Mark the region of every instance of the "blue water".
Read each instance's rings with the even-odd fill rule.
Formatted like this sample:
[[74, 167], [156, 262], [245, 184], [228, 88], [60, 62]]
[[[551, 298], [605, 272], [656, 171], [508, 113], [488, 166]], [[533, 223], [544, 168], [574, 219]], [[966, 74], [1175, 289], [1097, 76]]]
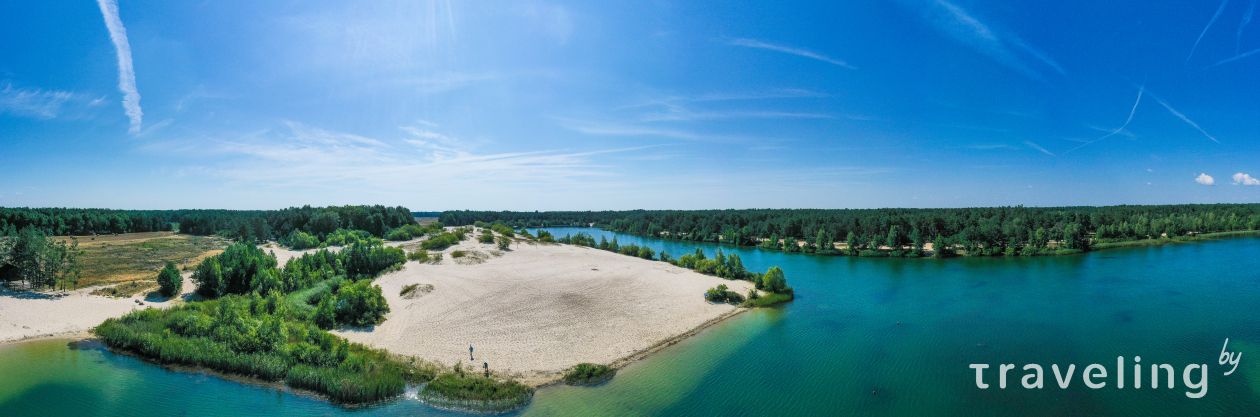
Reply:
[[[786, 306], [748, 311], [625, 368], [610, 382], [597, 387], [546, 387], [520, 415], [835, 415], [890, 416], [947, 415], [1096, 416], [1260, 415], [1260, 238], [1241, 238], [1187, 244], [1106, 250], [1082, 255], [1032, 258], [884, 259], [809, 256], [723, 246], [726, 253], [738, 253], [749, 270], [783, 267], [798, 299]], [[278, 388], [243, 384], [201, 374], [174, 371], [98, 349], [70, 350], [62, 340], [0, 346], [0, 415], [124, 415], [131, 414], [234, 415], [288, 414], [453, 415], [404, 399], [364, 409], [347, 410]], [[654, 240], [616, 234], [620, 244], [643, 244], [676, 257], [701, 247], [712, 257], [718, 245]], [[1208, 388], [1203, 398], [1188, 398], [1182, 376], [1185, 365], [1208, 364]], [[1175, 370], [1175, 388], [1149, 388], [1149, 364], [1170, 364]], [[1085, 366], [1096, 363], [1107, 367], [1106, 388], [1087, 389], [1080, 378]], [[1045, 367], [1044, 389], [1022, 389], [1023, 365], [1033, 363]], [[1237, 371], [1227, 377], [1217, 361], [1226, 337], [1231, 351], [1244, 353]], [[1077, 365], [1068, 389], [1060, 389], [1049, 365]], [[1142, 356], [1143, 388], [1132, 388], [1132, 357]], [[1126, 387], [1115, 388], [1116, 356], [1126, 356]], [[1006, 389], [997, 388], [997, 365], [1015, 364]], [[972, 363], [987, 363], [986, 389], [977, 389]], [[593, 229], [553, 228], [557, 236], [582, 231], [611, 239], [615, 234]]]

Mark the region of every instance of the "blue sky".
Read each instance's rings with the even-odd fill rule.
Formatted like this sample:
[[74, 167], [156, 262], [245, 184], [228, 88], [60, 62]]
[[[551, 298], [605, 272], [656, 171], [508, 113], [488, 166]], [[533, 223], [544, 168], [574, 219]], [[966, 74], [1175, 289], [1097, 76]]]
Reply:
[[265, 209], [297, 205], [386, 204], [421, 210], [470, 209], [547, 210], [788, 207], [836, 208], [1083, 205], [1259, 202], [1260, 148], [1260, 22], [1251, 23], [1256, 2], [1092, 1], [1020, 2], [941, 0], [822, 2], [536, 2], [382, 1], [360, 2], [189, 2], [98, 0], [0, 3], [0, 166], [0, 206]]

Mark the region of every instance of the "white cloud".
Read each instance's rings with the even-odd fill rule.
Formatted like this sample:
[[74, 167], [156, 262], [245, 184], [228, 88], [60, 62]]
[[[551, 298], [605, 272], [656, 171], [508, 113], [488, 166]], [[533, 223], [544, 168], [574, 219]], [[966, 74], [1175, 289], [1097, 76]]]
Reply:
[[1215, 185], [1214, 178], [1210, 176], [1205, 173], [1201, 173], [1198, 177], [1194, 178], [1196, 182], [1203, 185]]
[[119, 71], [119, 90], [124, 94], [123, 105], [125, 112], [130, 120], [130, 133], [139, 132], [143, 114], [139, 104], [140, 96], [137, 91], [131, 53], [125, 29], [119, 17], [118, 6], [116, 0], [98, 0], [98, 4], [102, 12], [108, 30], [117, 52]]
[[1237, 173], [1232, 176], [1234, 181], [1233, 185], [1246, 185], [1251, 186], [1260, 185], [1260, 179], [1254, 178], [1247, 174], [1241, 173]]

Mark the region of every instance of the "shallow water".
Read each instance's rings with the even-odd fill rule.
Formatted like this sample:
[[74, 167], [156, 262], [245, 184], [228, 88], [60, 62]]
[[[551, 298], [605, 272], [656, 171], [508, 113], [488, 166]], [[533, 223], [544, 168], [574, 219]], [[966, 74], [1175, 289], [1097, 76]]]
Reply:
[[[1098, 415], [1119, 416], [1256, 415], [1260, 407], [1260, 283], [1259, 237], [1185, 244], [1108, 250], [1077, 256], [1025, 258], [936, 259], [871, 259], [820, 257], [724, 247], [723, 251], [739, 253], [750, 270], [781, 265], [799, 298], [789, 305], [744, 313], [622, 369], [612, 381], [597, 387], [546, 387], [520, 415], [848, 415], [905, 416], [928, 415]], [[98, 348], [70, 349], [65, 340], [0, 345], [0, 415], [98, 415], [167, 414], [179, 415], [270, 414], [454, 415], [404, 399], [362, 409], [348, 410], [281, 389], [233, 382], [202, 374], [173, 371]], [[645, 244], [678, 257], [701, 246], [712, 257], [717, 245], [651, 240], [617, 234], [619, 243]], [[1204, 398], [1187, 398], [1181, 371], [1190, 363], [1209, 365], [1209, 387]], [[1149, 364], [1170, 363], [1175, 370], [1175, 388], [1149, 388]], [[1087, 389], [1080, 379], [1085, 366], [1103, 364], [1108, 372], [1104, 389]], [[1227, 377], [1217, 361], [1226, 337], [1231, 351], [1244, 352], [1238, 371]], [[1023, 365], [1033, 363], [1044, 366], [1044, 389], [1022, 389]], [[1077, 365], [1069, 387], [1061, 390], [1049, 365]], [[977, 389], [971, 363], [991, 364], [984, 378], [990, 389]], [[1115, 388], [1116, 356], [1126, 356], [1126, 387]], [[1143, 388], [1132, 387], [1132, 357], [1142, 356]], [[1006, 389], [997, 388], [997, 365], [1015, 364]], [[597, 237], [614, 234], [592, 229], [550, 229], [557, 235], [584, 231]]]

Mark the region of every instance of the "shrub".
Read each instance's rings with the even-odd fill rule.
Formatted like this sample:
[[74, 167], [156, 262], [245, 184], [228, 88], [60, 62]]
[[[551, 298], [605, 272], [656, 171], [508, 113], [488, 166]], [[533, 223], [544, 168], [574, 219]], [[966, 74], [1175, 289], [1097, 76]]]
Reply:
[[424, 248], [419, 248], [412, 252], [407, 255], [408, 260], [423, 262], [427, 262], [430, 258], [429, 253]]
[[336, 316], [337, 322], [354, 326], [363, 327], [375, 325], [384, 321], [384, 315], [390, 311], [389, 307], [383, 297], [381, 287], [371, 284], [370, 280], [361, 280], [355, 283], [341, 288], [336, 295]]
[[726, 302], [727, 300], [728, 287], [724, 284], [721, 284], [716, 287], [710, 289], [706, 291], [705, 295], [707, 300], [713, 302]]
[[460, 240], [455, 234], [449, 233], [444, 233], [426, 240], [421, 244], [422, 248], [429, 250], [439, 250], [444, 249], [452, 245], [457, 244]]
[[157, 281], [160, 287], [160, 294], [166, 298], [170, 298], [179, 294], [182, 290], [183, 279], [177, 265], [173, 262], [168, 261], [165, 266], [158, 274]]
[[570, 385], [593, 385], [608, 381], [615, 375], [616, 370], [605, 365], [588, 363], [581, 363], [568, 369], [564, 375], [563, 380]]
[[512, 240], [508, 235], [504, 235], [497, 238], [497, 247], [501, 250], [509, 250]]
[[483, 233], [479, 236], [478, 241], [479, 243], [488, 244], [493, 244], [495, 241], [494, 234], [488, 231], [483, 231]]
[[466, 253], [463, 251], [458, 250], [452, 252], [451, 255], [452, 258], [459, 258], [464, 257]]

